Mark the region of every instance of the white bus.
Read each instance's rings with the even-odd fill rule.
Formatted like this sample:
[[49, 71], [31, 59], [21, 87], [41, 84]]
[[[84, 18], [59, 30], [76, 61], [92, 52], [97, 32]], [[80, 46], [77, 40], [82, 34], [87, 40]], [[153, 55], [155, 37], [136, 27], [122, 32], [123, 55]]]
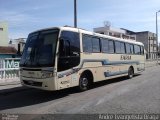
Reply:
[[130, 40], [127, 40], [91, 32], [81, 29], [69, 27], [53, 27], [55, 28], [42, 29], [29, 34], [23, 53], [22, 58], [20, 62], [20, 77], [22, 85], [35, 88], [52, 91], [57, 90], [78, 86], [81, 91], [87, 90], [92, 83], [96, 82], [115, 78], [123, 76], [128, 76], [128, 78], [132, 78], [136, 74], [141, 72], [145, 70], [145, 65], [144, 46], [142, 43]]

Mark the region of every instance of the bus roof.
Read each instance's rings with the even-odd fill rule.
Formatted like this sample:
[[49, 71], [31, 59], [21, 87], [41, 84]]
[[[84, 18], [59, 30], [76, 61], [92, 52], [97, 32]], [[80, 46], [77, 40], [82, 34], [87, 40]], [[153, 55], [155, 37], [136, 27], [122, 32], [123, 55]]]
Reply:
[[119, 41], [124, 42], [135, 44], [139, 45], [143, 45], [144, 47], [143, 43], [135, 41], [128, 39], [124, 39], [111, 36], [97, 33], [85, 30], [80, 28], [76, 28], [68, 26], [63, 26], [65, 27], [54, 27], [42, 29], [32, 32], [32, 33], [45, 30], [54, 29], [67, 30], [75, 32], [79, 32], [83, 34], [86, 34], [95, 36], [99, 37], [106, 38]]

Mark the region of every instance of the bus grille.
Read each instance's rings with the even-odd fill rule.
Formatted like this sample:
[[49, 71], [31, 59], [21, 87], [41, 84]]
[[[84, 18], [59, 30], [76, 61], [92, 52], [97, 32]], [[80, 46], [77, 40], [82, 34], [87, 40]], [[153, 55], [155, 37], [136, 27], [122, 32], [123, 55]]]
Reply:
[[37, 82], [33, 81], [23, 80], [24, 84], [32, 86], [42, 87], [42, 82]]

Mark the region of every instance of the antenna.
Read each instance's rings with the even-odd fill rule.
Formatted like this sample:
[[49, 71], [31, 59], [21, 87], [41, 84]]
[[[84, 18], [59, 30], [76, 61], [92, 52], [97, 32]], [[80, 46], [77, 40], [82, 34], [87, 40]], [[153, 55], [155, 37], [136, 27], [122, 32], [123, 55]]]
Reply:
[[111, 22], [109, 21], [104, 21], [104, 26], [108, 28], [111, 26]]

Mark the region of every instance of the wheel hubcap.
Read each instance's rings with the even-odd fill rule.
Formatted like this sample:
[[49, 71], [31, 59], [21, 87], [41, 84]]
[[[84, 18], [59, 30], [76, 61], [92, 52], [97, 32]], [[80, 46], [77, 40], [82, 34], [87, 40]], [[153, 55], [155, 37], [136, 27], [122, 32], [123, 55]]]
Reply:
[[133, 71], [131, 69], [130, 73], [130, 77], [133, 77]]
[[87, 78], [83, 78], [82, 81], [82, 86], [86, 87], [88, 83], [88, 82]]

